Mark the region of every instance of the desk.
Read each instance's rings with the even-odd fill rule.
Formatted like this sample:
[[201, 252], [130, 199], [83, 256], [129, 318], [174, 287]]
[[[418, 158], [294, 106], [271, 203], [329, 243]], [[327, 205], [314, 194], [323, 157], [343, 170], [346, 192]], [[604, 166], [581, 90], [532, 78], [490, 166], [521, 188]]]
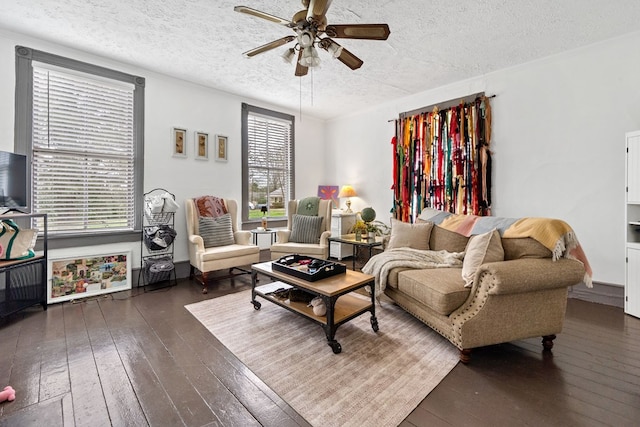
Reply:
[[270, 234], [271, 244], [275, 243], [277, 234], [276, 230], [272, 229], [268, 229], [262, 230], [255, 229], [249, 231], [252, 233], [253, 243], [253, 244], [257, 245], [258, 243], [258, 235], [263, 234]]
[[369, 256], [370, 259], [372, 255], [372, 251], [373, 247], [380, 246], [382, 245], [382, 237], [378, 237], [374, 240], [362, 238], [362, 240], [356, 240], [355, 234], [347, 234], [345, 235], [328, 237], [328, 242], [336, 242], [344, 244], [348, 244], [354, 246], [354, 250], [352, 268], [354, 271], [356, 262], [357, 253], [361, 247], [368, 248]]

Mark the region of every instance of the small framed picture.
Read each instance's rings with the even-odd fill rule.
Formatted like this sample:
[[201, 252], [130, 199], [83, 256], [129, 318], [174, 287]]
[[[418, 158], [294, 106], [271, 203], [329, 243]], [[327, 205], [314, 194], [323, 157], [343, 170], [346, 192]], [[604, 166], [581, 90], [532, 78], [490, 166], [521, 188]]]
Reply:
[[183, 128], [173, 127], [171, 134], [171, 143], [172, 155], [175, 157], [187, 157], [186, 148], [186, 137], [187, 131]]
[[228, 137], [220, 135], [216, 135], [216, 152], [215, 159], [216, 161], [225, 162], [228, 160]]
[[200, 160], [208, 160], [208, 152], [209, 154], [208, 145], [208, 133], [197, 131], [196, 130], [194, 139], [195, 141], [195, 159]]

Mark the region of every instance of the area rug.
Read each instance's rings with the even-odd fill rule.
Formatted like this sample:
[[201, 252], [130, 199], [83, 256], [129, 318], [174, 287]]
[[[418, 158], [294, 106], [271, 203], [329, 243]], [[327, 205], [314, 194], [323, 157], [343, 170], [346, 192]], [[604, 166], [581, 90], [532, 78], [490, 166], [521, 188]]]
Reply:
[[395, 426], [402, 422], [451, 370], [458, 362], [458, 350], [442, 337], [392, 303], [383, 303], [375, 308], [379, 324], [379, 332], [375, 334], [370, 325], [370, 314], [366, 313], [339, 327], [335, 338], [341, 344], [342, 353], [334, 354], [328, 344], [323, 330], [318, 324], [261, 299], [262, 309], [254, 310], [249, 290], [185, 306], [204, 326], [265, 383], [313, 426]]

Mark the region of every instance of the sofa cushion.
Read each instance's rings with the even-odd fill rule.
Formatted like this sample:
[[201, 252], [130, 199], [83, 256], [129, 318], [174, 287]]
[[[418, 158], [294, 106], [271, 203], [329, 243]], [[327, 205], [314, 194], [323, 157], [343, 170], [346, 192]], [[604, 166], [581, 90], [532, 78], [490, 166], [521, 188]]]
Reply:
[[450, 252], [464, 252], [469, 239], [470, 238], [458, 233], [448, 230], [435, 224], [431, 232], [429, 246], [431, 250], [446, 250]]
[[388, 275], [387, 278], [387, 287], [392, 287], [390, 288], [398, 289], [398, 279], [399, 273], [407, 270], [411, 270], [411, 268], [407, 267], [395, 267], [390, 270]]
[[411, 224], [391, 218], [391, 234], [387, 248], [390, 249], [394, 248], [407, 247], [414, 249], [425, 250], [429, 250], [429, 239], [433, 223], [427, 222]]
[[465, 283], [464, 287], [472, 287], [475, 274], [479, 266], [488, 262], [504, 261], [504, 253], [499, 232], [495, 229], [489, 232], [473, 236], [469, 240], [465, 252], [462, 269], [462, 277]]
[[552, 258], [552, 252], [542, 244], [532, 238], [526, 237], [528, 238], [502, 238], [502, 243], [504, 250], [505, 260], [510, 260], [524, 258]]
[[411, 269], [398, 272], [397, 287], [399, 291], [404, 293], [427, 306], [442, 315], [448, 315], [463, 304], [466, 300], [470, 293], [470, 289], [463, 286], [464, 282], [461, 275], [461, 268], [439, 268], [435, 269]]
[[314, 216], [294, 214], [292, 217], [292, 222], [291, 233], [289, 239], [290, 242], [301, 243], [312, 243], [316, 244], [319, 243], [321, 231], [322, 222], [324, 218], [320, 216]]
[[231, 215], [227, 213], [216, 218], [208, 217], [201, 217], [199, 220], [199, 232], [204, 242], [205, 248], [231, 245], [235, 243], [232, 227]]

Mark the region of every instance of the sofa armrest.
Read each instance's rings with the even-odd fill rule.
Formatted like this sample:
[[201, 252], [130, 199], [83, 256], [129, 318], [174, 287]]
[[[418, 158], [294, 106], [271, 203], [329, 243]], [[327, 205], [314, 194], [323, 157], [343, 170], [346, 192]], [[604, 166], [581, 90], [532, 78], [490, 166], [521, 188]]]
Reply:
[[204, 251], [204, 242], [201, 236], [197, 235], [189, 235], [189, 239], [188, 239], [190, 243], [191, 244], [195, 246], [196, 252], [200, 252]]
[[250, 245], [251, 236], [251, 232], [249, 231], [244, 230], [241, 230], [234, 232], [234, 239], [236, 244], [241, 245]]
[[474, 280], [474, 289], [477, 282], [481, 287], [484, 282], [490, 282], [491, 286], [487, 293], [494, 295], [523, 293], [551, 289], [573, 286], [582, 282], [585, 274], [585, 268], [581, 262], [563, 258], [553, 262], [550, 258], [539, 259], [535, 258], [524, 258], [520, 259], [483, 264], [479, 267]]

